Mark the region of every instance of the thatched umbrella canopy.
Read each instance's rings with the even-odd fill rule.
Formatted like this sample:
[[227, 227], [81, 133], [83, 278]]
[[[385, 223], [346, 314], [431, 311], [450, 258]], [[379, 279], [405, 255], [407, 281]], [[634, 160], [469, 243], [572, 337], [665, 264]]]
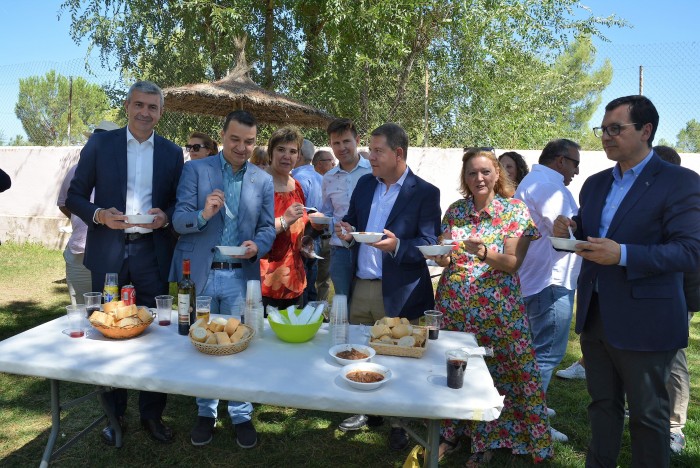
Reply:
[[280, 125], [291, 124], [304, 127], [316, 127], [325, 128], [334, 117], [320, 110], [287, 97], [267, 90], [255, 84], [248, 75], [249, 68], [244, 55], [245, 39], [236, 41], [236, 45], [239, 50], [239, 57], [235, 68], [223, 79], [210, 83], [192, 84], [164, 89], [165, 110], [196, 114], [223, 116], [236, 109], [243, 109], [252, 113], [260, 123]]

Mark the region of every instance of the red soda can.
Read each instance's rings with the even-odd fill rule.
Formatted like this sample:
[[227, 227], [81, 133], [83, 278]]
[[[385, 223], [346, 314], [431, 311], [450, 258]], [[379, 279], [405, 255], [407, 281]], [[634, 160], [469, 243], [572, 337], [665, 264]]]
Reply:
[[132, 285], [126, 285], [121, 288], [121, 299], [126, 306], [130, 305], [135, 304], [135, 287]]

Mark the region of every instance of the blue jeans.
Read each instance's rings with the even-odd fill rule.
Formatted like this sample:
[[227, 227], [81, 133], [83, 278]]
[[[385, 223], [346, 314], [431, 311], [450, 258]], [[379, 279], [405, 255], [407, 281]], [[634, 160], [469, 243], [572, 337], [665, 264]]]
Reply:
[[553, 371], [561, 363], [567, 348], [569, 331], [573, 313], [574, 291], [560, 286], [550, 285], [538, 293], [524, 298], [537, 363], [540, 369], [543, 390], [546, 393]]
[[[205, 287], [199, 295], [212, 297], [211, 308], [211, 314], [240, 315], [241, 310], [237, 307], [245, 305], [246, 281], [241, 268], [234, 270], [211, 270]], [[233, 424], [237, 424], [250, 421], [252, 417], [253, 407], [250, 402], [244, 402], [228, 401], [228, 412]], [[216, 418], [219, 399], [197, 398], [195, 399], [199, 408], [197, 415], [205, 417]]]
[[333, 283], [335, 294], [342, 294], [348, 296], [350, 295], [351, 284], [354, 274], [352, 250], [344, 247], [332, 246], [330, 248], [331, 255], [330, 272], [331, 279]]

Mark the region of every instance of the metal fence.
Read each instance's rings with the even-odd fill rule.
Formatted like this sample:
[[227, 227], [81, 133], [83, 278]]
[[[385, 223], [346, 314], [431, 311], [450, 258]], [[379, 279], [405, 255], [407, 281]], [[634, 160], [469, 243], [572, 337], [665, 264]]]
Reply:
[[[613, 82], [602, 94], [602, 104], [591, 120], [590, 126], [598, 125], [603, 115], [602, 105], [618, 96], [638, 93], [641, 89], [656, 105], [661, 116], [656, 143], [662, 139], [674, 146], [678, 132], [692, 119], [700, 121], [700, 80], [696, 79], [700, 73], [700, 41], [683, 43], [623, 44], [604, 43], [597, 47], [596, 67], [608, 58], [613, 66]], [[110, 71], [102, 67], [98, 58], [86, 60], [78, 58], [64, 62], [31, 62], [0, 66], [0, 139], [3, 144], [31, 144], [35, 139], [25, 131], [15, 113], [19, 89], [19, 79], [31, 76], [43, 76], [51, 70], [68, 77], [81, 77], [106, 89], [113, 105], [117, 107], [128, 86], [118, 72]], [[159, 133], [164, 133], [178, 143], [184, 145], [189, 131], [203, 131], [216, 136], [222, 123], [220, 118], [166, 112], [158, 126]], [[422, 116], [425, 109], [425, 94], [415, 91], [405, 97], [402, 112]], [[67, 140], [51, 142], [54, 145], [79, 144], [85, 141], [83, 128], [75, 128]], [[307, 129], [307, 134], [319, 145], [326, 144], [324, 131]], [[447, 146], [438, 133], [429, 140], [430, 146]], [[112, 120], [125, 125], [125, 117], [122, 111], [113, 111]], [[264, 141], [271, 129], [262, 128], [260, 142]], [[371, 130], [359, 120], [359, 127], [363, 132]], [[368, 121], [377, 121], [376, 116], [366, 116]]]

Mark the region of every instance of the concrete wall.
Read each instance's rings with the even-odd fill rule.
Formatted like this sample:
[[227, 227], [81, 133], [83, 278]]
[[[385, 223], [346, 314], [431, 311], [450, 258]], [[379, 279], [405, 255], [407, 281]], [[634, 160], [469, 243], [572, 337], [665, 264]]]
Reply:
[[[69, 220], [56, 208], [56, 198], [66, 171], [79, 160], [80, 147], [0, 147], [0, 167], [12, 177], [12, 187], [0, 195], [0, 241], [8, 240], [38, 242], [52, 248], [62, 249], [65, 245], [68, 235], [60, 232], [60, 228], [70, 226]], [[413, 171], [441, 189], [441, 204], [443, 212], [454, 201], [459, 198], [458, 181], [461, 168], [462, 149], [420, 148], [408, 148], [408, 163]], [[587, 177], [613, 165], [602, 151], [584, 151], [581, 155], [580, 174], [576, 176], [569, 187], [577, 199], [580, 188]], [[682, 154], [683, 165], [700, 173], [700, 154]], [[537, 162], [540, 151], [517, 151], [523, 155], [530, 167]], [[498, 155], [506, 150], [497, 150]]]

